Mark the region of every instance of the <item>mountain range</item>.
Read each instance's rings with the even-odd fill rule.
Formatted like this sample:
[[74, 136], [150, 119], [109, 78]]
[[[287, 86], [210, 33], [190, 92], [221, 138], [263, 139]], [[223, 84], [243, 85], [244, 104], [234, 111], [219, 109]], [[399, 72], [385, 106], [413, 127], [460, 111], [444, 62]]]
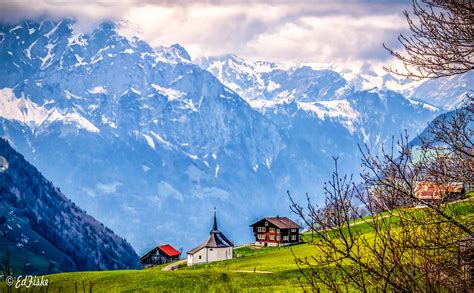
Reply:
[[471, 75], [464, 76], [457, 83], [468, 83], [453, 96], [448, 89], [436, 104], [420, 95], [436, 87], [439, 92], [444, 88], [437, 83], [426, 89], [421, 85], [408, 96], [386, 88], [364, 88], [335, 71], [304, 66], [285, 68], [270, 62], [252, 62], [230, 55], [193, 60], [181, 45], [153, 47], [139, 38], [126, 38], [119, 33], [118, 24], [106, 21], [87, 34], [76, 33], [71, 20], [1, 24], [0, 31], [0, 135], [6, 139], [80, 207], [128, 240], [140, 254], [160, 243], [169, 243], [187, 249], [202, 241], [210, 227], [213, 207], [217, 207], [221, 229], [237, 244], [251, 241], [252, 235], [248, 225], [258, 217], [289, 214], [287, 189], [299, 200], [304, 200], [306, 191], [316, 196], [316, 201], [322, 202], [321, 185], [331, 175], [333, 155], [338, 157], [340, 168], [348, 173], [358, 174], [360, 159], [358, 143], [377, 149], [405, 129], [413, 136], [422, 131], [432, 119], [456, 103], [461, 92], [466, 91]]
[[387, 72], [379, 73], [379, 69], [368, 63], [363, 64], [360, 68], [356, 67], [347, 68], [343, 66], [334, 64], [322, 65], [320, 69], [315, 70], [310, 66], [298, 66], [288, 67], [276, 63], [260, 61], [252, 62], [231, 54], [219, 56], [200, 58], [193, 60], [203, 68], [211, 72], [224, 84], [235, 91], [246, 100], [271, 100], [287, 98], [303, 101], [318, 99], [324, 100], [337, 98], [344, 91], [388, 90], [397, 92], [403, 95], [412, 102], [421, 102], [427, 106], [431, 105], [444, 111], [452, 110], [461, 106], [466, 93], [472, 91], [469, 87], [474, 81], [474, 75], [470, 72], [455, 76], [438, 78], [439, 79], [418, 81], [395, 76]]

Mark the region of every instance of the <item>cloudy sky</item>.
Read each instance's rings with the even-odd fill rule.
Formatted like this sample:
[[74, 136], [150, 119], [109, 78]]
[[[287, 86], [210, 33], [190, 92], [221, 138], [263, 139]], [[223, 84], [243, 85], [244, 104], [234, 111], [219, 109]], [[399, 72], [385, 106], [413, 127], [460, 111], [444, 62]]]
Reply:
[[77, 21], [76, 30], [86, 32], [103, 20], [121, 20], [123, 24], [122, 32], [127, 35], [137, 34], [153, 45], [170, 45], [177, 42], [187, 49], [193, 58], [205, 56], [233, 53], [250, 60], [267, 60], [286, 64], [315, 63], [386, 62], [390, 57], [387, 51], [382, 48], [382, 42], [397, 48], [397, 35], [407, 31], [407, 25], [402, 12], [410, 9], [410, 1], [380, 0], [333, 0], [293, 1], [289, 0], [247, 1], [241, 0], [219, 1], [191, 1], [177, 0], [173, 1], [133, 0], [118, 1], [40, 0], [33, 1], [19, 0], [0, 0], [0, 20], [9, 22], [27, 19], [74, 17]]

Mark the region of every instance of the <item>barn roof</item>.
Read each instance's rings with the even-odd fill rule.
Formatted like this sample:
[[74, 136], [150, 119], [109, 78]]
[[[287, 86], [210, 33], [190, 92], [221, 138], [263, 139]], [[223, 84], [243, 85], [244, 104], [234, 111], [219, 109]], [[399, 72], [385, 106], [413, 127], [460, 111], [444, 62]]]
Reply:
[[278, 228], [281, 229], [295, 228], [297, 229], [301, 227], [296, 223], [290, 219], [286, 217], [282, 217], [276, 216], [278, 217], [267, 217], [263, 218], [252, 224], [249, 226], [254, 226], [254, 225], [263, 220], [266, 220], [274, 225]]
[[168, 244], [159, 246], [158, 247], [162, 252], [171, 257], [179, 256], [181, 253], [170, 245]]
[[233, 245], [232, 241], [231, 241], [220, 231], [219, 231], [217, 227], [216, 213], [214, 210], [214, 219], [213, 226], [210, 232], [210, 235], [206, 241], [205, 241], [200, 245], [194, 248], [187, 252], [187, 254], [194, 254], [204, 248], [213, 248], [232, 247]]
[[140, 261], [146, 259], [159, 250], [170, 257], [172, 257], [179, 256], [181, 253], [170, 245], [168, 244], [163, 245], [157, 246], [145, 254], [140, 258]]

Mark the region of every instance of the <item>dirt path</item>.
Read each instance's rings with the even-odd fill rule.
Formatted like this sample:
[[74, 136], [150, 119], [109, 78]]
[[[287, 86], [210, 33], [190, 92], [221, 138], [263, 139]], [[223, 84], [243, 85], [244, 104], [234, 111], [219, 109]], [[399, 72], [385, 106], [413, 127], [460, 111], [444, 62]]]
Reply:
[[167, 271], [176, 270], [179, 265], [184, 263], [187, 262], [187, 259], [182, 259], [184, 260], [181, 260], [177, 262], [172, 263], [162, 268], [162, 271]]
[[242, 273], [249, 273], [266, 274], [272, 274], [273, 272], [268, 271], [248, 270], [236, 270], [233, 272]]

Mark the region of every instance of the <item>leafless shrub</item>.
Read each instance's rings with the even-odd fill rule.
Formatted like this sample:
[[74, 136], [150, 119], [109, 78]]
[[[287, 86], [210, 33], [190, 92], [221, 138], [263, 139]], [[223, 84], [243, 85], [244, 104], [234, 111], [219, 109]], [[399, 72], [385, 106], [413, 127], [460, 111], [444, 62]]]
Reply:
[[[311, 197], [307, 197], [306, 209], [292, 201], [292, 209], [311, 229], [314, 247], [314, 256], [296, 260], [306, 281], [315, 289], [330, 289], [334, 291], [344, 291], [349, 289], [385, 291], [390, 290], [415, 292], [448, 290], [452, 291], [467, 290], [473, 286], [472, 269], [474, 214], [474, 201], [465, 197], [466, 187], [474, 182], [472, 131], [473, 116], [472, 103], [468, 102], [462, 109], [449, 113], [432, 123], [420, 141], [420, 147], [414, 148], [410, 145], [408, 135], [403, 135], [387, 149], [382, 149], [381, 155], [376, 155], [368, 148], [359, 147], [363, 157], [362, 184], [356, 185], [350, 176], [341, 176], [335, 159], [335, 171], [324, 187], [325, 204], [321, 207], [312, 203]], [[362, 217], [361, 210], [367, 210], [370, 215]], [[427, 193], [423, 191], [426, 186], [430, 188]], [[355, 207], [356, 202], [361, 204]]]
[[411, 15], [406, 11], [404, 12], [412, 35], [406, 36], [402, 34], [397, 38], [405, 51], [396, 51], [384, 46], [392, 55], [402, 62], [405, 68], [405, 73], [388, 67], [384, 69], [395, 74], [413, 79], [435, 78], [454, 75], [467, 72], [473, 69], [474, 65], [474, 4], [472, 0], [412, 0], [413, 14]]

